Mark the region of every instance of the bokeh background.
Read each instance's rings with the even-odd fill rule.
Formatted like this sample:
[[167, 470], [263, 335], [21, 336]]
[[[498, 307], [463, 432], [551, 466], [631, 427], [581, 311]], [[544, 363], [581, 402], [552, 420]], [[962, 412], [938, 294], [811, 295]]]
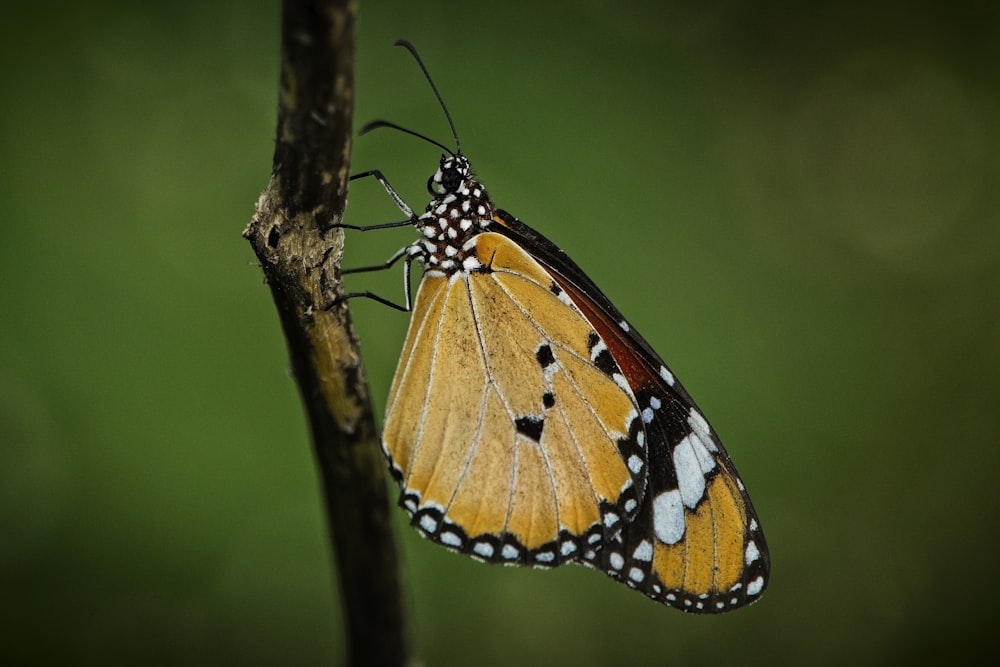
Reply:
[[[464, 145], [497, 202], [559, 243], [587, 270], [670, 363], [724, 437], [761, 514], [774, 559], [771, 587], [758, 606], [720, 618], [690, 617], [654, 604], [592, 571], [572, 567], [546, 572], [487, 567], [421, 541], [397, 513], [415, 638], [425, 664], [868, 664], [975, 661], [994, 643], [1000, 376], [1000, 12], [993, 2], [467, 2], [359, 2], [356, 122], [383, 116], [450, 142], [445, 121], [414, 63], [391, 42], [403, 36], [418, 44], [456, 120]], [[277, 318], [242, 230], [269, 175], [276, 97], [279, 2], [5, 2], [0, 10], [0, 614], [0, 663], [14, 665], [320, 665], [343, 661], [340, 621], [311, 453]], [[438, 154], [432, 146], [383, 130], [355, 142], [355, 169], [381, 168], [417, 209]], [[381, 409], [407, 323], [406, 316], [370, 303], [353, 304], [374, 394]], [[347, 238], [349, 264], [377, 262], [414, 237], [408, 229]], [[399, 218], [375, 183], [352, 187], [348, 218], [359, 224]], [[400, 275], [354, 277], [366, 288], [398, 296]]]

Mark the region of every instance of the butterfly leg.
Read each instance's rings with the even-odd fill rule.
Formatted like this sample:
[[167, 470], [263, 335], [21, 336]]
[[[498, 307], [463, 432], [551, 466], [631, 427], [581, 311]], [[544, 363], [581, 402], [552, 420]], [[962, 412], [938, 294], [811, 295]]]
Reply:
[[397, 304], [369, 291], [351, 292], [338, 297], [330, 304], [329, 308], [353, 298], [368, 298], [403, 312], [410, 312], [412, 308], [411, 287], [410, 282], [411, 268], [412, 262], [418, 257], [407, 246], [398, 251], [383, 264], [343, 270], [344, 274], [384, 270], [391, 268], [398, 260], [405, 257], [404, 270], [404, 287], [405, 305]]
[[[379, 182], [396, 205], [408, 218], [407, 223], [409, 223], [416, 219], [413, 211], [395, 191], [389, 182], [378, 169], [363, 172], [350, 176], [349, 180], [352, 181], [368, 177], [373, 177]], [[382, 226], [374, 226], [377, 228]]]
[[347, 229], [364, 232], [369, 231], [402, 227], [413, 225], [413, 220], [408, 219], [402, 221], [363, 226], [340, 223], [333, 224], [326, 226], [323, 230], [324, 232], [330, 229]]
[[348, 274], [386, 270], [394, 266], [398, 260], [409, 254], [409, 247], [404, 247], [397, 251], [387, 260], [381, 264], [343, 269], [342, 273], [346, 275]]
[[[404, 272], [404, 285], [405, 305], [397, 304], [369, 291], [353, 292], [342, 295], [330, 303], [329, 308], [353, 298], [368, 298], [403, 312], [410, 312], [412, 308], [410, 277], [412, 262], [421, 256], [422, 250], [419, 246], [408, 246], [394, 253], [386, 262], [376, 265], [343, 269], [344, 274], [358, 273], [390, 269], [396, 262], [405, 257]], [[366, 226], [349, 225], [343, 223], [330, 226], [326, 229], [341, 228], [363, 231], [367, 231], [406, 226], [416, 223], [416, 217], [412, 210], [396, 192], [382, 173], [376, 169], [352, 175], [349, 180], [353, 181], [372, 176], [379, 182], [399, 209], [407, 216], [407, 220]]]
[[410, 304], [403, 305], [397, 304], [381, 296], [366, 290], [367, 291], [347, 293], [341, 296], [331, 302], [327, 309], [328, 309], [354, 298], [365, 298], [370, 299], [399, 311], [404, 312], [410, 312], [411, 308]]
[[340, 223], [327, 226], [323, 229], [324, 232], [330, 229], [349, 229], [363, 232], [368, 231], [400, 227], [411, 225], [416, 221], [416, 217], [411, 209], [394, 190], [389, 182], [379, 170], [371, 170], [353, 175], [348, 180], [356, 180], [368, 177], [374, 177], [383, 187], [401, 211], [408, 216], [406, 220], [394, 222], [363, 226]]

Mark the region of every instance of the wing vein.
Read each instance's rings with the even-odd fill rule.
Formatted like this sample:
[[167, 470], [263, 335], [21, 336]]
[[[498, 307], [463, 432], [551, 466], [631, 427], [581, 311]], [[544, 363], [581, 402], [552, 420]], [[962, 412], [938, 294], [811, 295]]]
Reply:
[[[424, 409], [421, 414], [414, 432], [413, 446], [409, 461], [416, 461], [420, 451], [427, 418], [429, 410]], [[445, 291], [441, 310], [433, 329], [430, 349], [434, 350], [438, 349], [442, 326], [448, 307], [448, 301], [450, 297], [450, 291]], [[438, 362], [437, 355], [432, 355], [430, 367], [428, 373], [428, 380], [424, 392], [423, 406], [429, 405], [429, 397], [434, 384], [435, 373]], [[409, 483], [415, 466], [410, 465], [403, 482], [403, 488], [409, 488]], [[425, 327], [421, 325], [421, 336]]]
[[[533, 326], [543, 339], [568, 355], [582, 361], [589, 366], [594, 366], [589, 358], [579, 354], [572, 349], [556, 341], [549, 339], [533, 317], [509, 292], [503, 284], [497, 281], [497, 283], [504, 294]], [[609, 440], [615, 441], [616, 439], [606, 426], [595, 408], [584, 395], [570, 373], [566, 371], [566, 379], [573, 387], [577, 395], [593, 416]], [[578, 308], [577, 312], [583, 320], [589, 321]], [[517, 275], [508, 271], [496, 271]], [[537, 286], [542, 287], [533, 281], [529, 281]], [[636, 397], [631, 396], [633, 404]]]
[[[471, 293], [472, 287], [470, 278], [466, 283], [472, 314], [472, 318], [476, 331], [476, 335], [490, 387], [494, 390], [512, 423], [516, 420], [516, 416], [505, 396], [497, 387], [488, 356], [485, 349], [485, 342], [480, 323], [480, 316], [476, 306], [476, 302]], [[539, 447], [548, 472], [553, 501], [555, 509], [557, 526], [561, 524], [561, 520], [555, 486], [555, 478], [551, 463], [544, 448]], [[509, 525], [510, 515], [513, 504], [510, 500], [516, 487], [517, 469], [517, 456], [521, 447], [516, 436], [513, 444], [515, 448], [511, 492], [508, 502], [508, 512], [505, 522], [505, 528]], [[537, 324], [523, 310], [521, 311], [534, 327], [538, 330]], [[500, 289], [502, 293], [507, 294], [501, 284], [493, 279], [493, 281]], [[543, 341], [546, 336], [542, 335]]]

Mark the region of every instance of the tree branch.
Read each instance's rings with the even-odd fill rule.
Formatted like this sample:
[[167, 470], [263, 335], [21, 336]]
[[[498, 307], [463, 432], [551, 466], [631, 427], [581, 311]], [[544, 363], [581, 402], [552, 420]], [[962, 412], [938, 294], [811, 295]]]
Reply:
[[340, 263], [343, 247], [343, 232], [328, 226], [342, 220], [348, 182], [353, 110], [353, 62], [355, 7], [353, 0], [284, 0], [282, 18], [282, 58], [277, 134], [271, 180], [258, 202], [254, 218], [244, 232], [258, 258], [273, 296], [289, 350], [291, 365], [308, 416], [316, 459], [320, 472], [343, 606], [349, 665], [405, 665], [411, 658], [404, 612], [398, 559], [392, 529], [383, 462], [358, 345], [346, 306], [329, 307], [340, 290]]

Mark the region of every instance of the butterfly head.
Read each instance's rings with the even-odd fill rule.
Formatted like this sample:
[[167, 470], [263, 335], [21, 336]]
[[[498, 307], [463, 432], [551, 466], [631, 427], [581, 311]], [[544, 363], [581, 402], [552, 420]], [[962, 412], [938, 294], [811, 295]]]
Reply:
[[445, 196], [449, 194], [468, 194], [468, 186], [472, 178], [471, 166], [467, 158], [459, 154], [442, 156], [438, 170], [431, 177], [428, 181], [428, 191], [437, 197]]
[[467, 232], [476, 233], [487, 226], [492, 218], [494, 209], [488, 194], [482, 184], [474, 177], [469, 160], [460, 153], [442, 156], [437, 170], [428, 181], [428, 189], [433, 198], [421, 220], [431, 219], [443, 230], [457, 224], [464, 237]]

